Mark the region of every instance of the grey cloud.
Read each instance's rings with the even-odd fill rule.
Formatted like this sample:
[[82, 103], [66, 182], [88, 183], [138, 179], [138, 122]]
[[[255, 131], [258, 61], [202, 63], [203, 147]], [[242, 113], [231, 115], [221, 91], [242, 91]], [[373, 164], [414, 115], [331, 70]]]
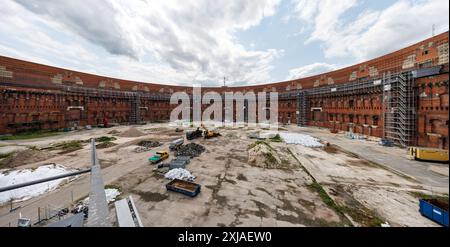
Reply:
[[67, 28], [89, 41], [102, 47], [112, 54], [117, 55], [124, 55], [132, 58], [137, 59], [137, 52], [132, 46], [119, 24], [115, 18], [115, 9], [106, 1], [99, 1], [80, 0], [76, 1], [68, 0], [60, 0], [56, 1], [48, 0], [14, 0], [18, 3], [30, 11], [40, 15], [46, 16], [57, 22], [61, 23]]

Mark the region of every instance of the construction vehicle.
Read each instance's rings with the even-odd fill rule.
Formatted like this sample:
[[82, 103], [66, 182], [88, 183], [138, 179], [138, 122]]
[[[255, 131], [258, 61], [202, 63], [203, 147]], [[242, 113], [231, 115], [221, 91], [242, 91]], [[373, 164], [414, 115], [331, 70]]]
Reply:
[[216, 130], [209, 130], [202, 124], [201, 126], [204, 130], [203, 135], [205, 139], [206, 139], [217, 137], [222, 135]]
[[169, 149], [173, 151], [177, 150], [183, 145], [184, 141], [184, 139], [182, 138], [178, 139], [177, 139], [171, 142], [169, 146]]
[[394, 145], [393, 141], [386, 138], [382, 138], [379, 143], [381, 145], [387, 147], [392, 147]]
[[160, 151], [156, 152], [156, 154], [148, 159], [149, 160], [151, 164], [156, 164], [163, 160], [167, 159], [169, 157], [169, 153], [164, 151]]
[[408, 150], [408, 158], [414, 160], [430, 161], [439, 162], [448, 162], [449, 160], [449, 151], [444, 149], [427, 148], [421, 147], [409, 147]]
[[202, 132], [198, 127], [196, 130], [192, 131], [186, 132], [186, 139], [188, 140], [192, 140], [198, 138], [202, 136]]

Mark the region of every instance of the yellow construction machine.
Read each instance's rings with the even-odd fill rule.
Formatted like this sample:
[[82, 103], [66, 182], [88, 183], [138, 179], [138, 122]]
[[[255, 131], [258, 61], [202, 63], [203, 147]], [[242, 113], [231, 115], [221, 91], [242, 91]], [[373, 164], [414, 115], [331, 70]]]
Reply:
[[448, 162], [449, 160], [449, 151], [444, 149], [427, 148], [421, 147], [409, 147], [408, 150], [408, 159], [427, 161], [444, 162]]
[[215, 129], [216, 130], [209, 130], [202, 124], [201, 126], [204, 130], [203, 135], [204, 133], [204, 138], [207, 139], [217, 137], [222, 135]]

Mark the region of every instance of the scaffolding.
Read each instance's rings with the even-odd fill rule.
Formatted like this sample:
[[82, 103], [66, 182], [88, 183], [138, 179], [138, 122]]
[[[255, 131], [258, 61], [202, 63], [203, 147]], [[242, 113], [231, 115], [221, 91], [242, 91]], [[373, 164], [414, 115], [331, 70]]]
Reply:
[[139, 124], [140, 122], [140, 95], [138, 93], [134, 95], [136, 96], [132, 98], [131, 99], [131, 106], [130, 123], [133, 124]]
[[297, 107], [297, 113], [298, 111], [297, 118], [297, 122], [299, 126], [306, 126], [308, 122], [307, 115], [308, 117], [307, 110], [309, 109], [308, 104], [308, 92], [304, 91], [300, 91], [298, 94]]
[[406, 147], [415, 144], [416, 122], [416, 106], [417, 108], [416, 96], [414, 88], [414, 77], [412, 72], [403, 72], [405, 73], [391, 74], [383, 74], [383, 105], [384, 129], [383, 137], [403, 147]]

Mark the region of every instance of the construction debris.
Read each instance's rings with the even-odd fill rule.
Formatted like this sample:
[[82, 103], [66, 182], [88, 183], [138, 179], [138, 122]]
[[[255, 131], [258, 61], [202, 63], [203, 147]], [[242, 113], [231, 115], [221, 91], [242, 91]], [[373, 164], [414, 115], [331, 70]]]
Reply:
[[159, 166], [158, 164], [158, 167], [154, 169], [154, 172], [159, 173], [160, 175], [164, 175], [171, 169], [167, 166]]
[[140, 146], [136, 148], [135, 147], [134, 152], [139, 153], [148, 151], [155, 147], [161, 146], [162, 144], [161, 142], [148, 140], [144, 140], [142, 141], [141, 141], [136, 145]]
[[162, 144], [161, 142], [148, 140], [145, 140], [141, 141], [136, 145], [141, 146], [147, 148], [151, 148], [161, 146]]
[[189, 143], [189, 144], [182, 146], [176, 151], [175, 155], [178, 156], [188, 156], [192, 158], [195, 157], [197, 157], [206, 150], [205, 147], [199, 144], [193, 143]]
[[190, 157], [188, 156], [179, 156], [177, 157], [171, 161], [170, 165], [170, 169], [181, 168], [185, 168], [186, 165], [189, 164], [190, 160]]
[[83, 213], [84, 214], [84, 218], [88, 218], [88, 212], [89, 210], [87, 204], [86, 204], [82, 201], [78, 203], [77, 203], [71, 211], [72, 215], [73, 214]]
[[182, 168], [177, 168], [169, 171], [165, 174], [165, 178], [172, 180], [175, 179], [186, 180], [188, 181], [192, 181], [196, 178], [187, 170]]

